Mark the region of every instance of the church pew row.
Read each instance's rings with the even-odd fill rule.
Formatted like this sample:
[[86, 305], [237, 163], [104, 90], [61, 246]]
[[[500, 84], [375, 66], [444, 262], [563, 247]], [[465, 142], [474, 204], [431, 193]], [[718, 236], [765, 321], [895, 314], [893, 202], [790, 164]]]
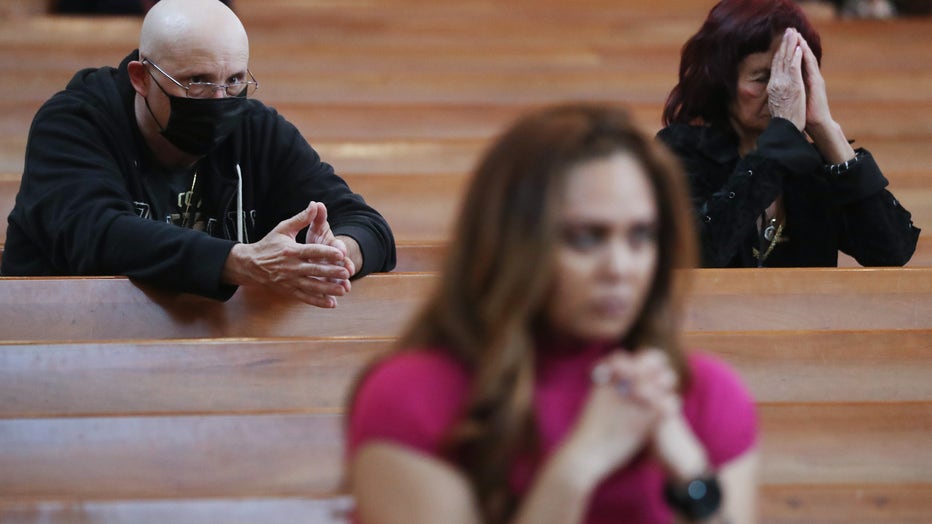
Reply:
[[[515, 2], [493, 6], [479, 2], [426, 5], [420, 3], [416, 15], [399, 16], [397, 1], [381, 6], [370, 1], [364, 10], [342, 6], [326, 7], [291, 4], [284, 7], [239, 10], [250, 37], [253, 61], [267, 61], [279, 70], [300, 68], [305, 62], [294, 63], [292, 57], [306, 55], [313, 70], [339, 70], [354, 65], [354, 58], [367, 54], [379, 56], [367, 64], [378, 72], [394, 65], [391, 57], [404, 57], [422, 68], [456, 68], [456, 63], [494, 65], [506, 51], [574, 51], [586, 61], [570, 62], [578, 67], [607, 68], [616, 64], [610, 59], [626, 58], [641, 69], [656, 67], [655, 60], [640, 60], [636, 52], [661, 51], [675, 66], [681, 44], [698, 28], [709, 5], [706, 1], [698, 11], [663, 7], [663, 13], [647, 14], [633, 2], [593, 6], [591, 2], [557, 10], [534, 3]], [[15, 64], [23, 70], [72, 69], [76, 57], [106, 58], [107, 54], [131, 49], [137, 42], [140, 17], [37, 16], [6, 21], [0, 46], [18, 45], [25, 51], [47, 51], [37, 59]], [[922, 37], [929, 26], [924, 19], [892, 20], [881, 26], [872, 23], [817, 21], [826, 46], [825, 69], [855, 71], [859, 65], [871, 70], [922, 71], [928, 60], [923, 52], [932, 48]], [[909, 59], [883, 61], [885, 49], [901, 49], [906, 46], [917, 54]], [[851, 40], [876, 41], [877, 47], [830, 45]], [[500, 60], [514, 69], [525, 65], [525, 60]], [[557, 52], [545, 64], [560, 64], [564, 55]], [[459, 58], [455, 64], [437, 57]], [[329, 58], [330, 62], [321, 65], [314, 59]], [[309, 25], [316, 29], [311, 34], [305, 30]], [[851, 62], [849, 58], [860, 58], [862, 63]]]
[[[574, 6], [576, 14], [573, 21], [533, 19], [511, 20], [491, 12], [458, 14], [453, 26], [438, 18], [448, 15], [441, 10], [420, 8], [418, 16], [406, 16], [404, 21], [431, 27], [406, 28], [387, 18], [398, 14], [394, 7], [389, 14], [369, 10], [352, 27], [332, 15], [333, 26], [326, 28], [315, 22], [298, 22], [315, 24], [315, 32], [308, 34], [305, 27], [296, 28], [276, 12], [276, 27], [270, 30], [244, 17], [251, 44], [250, 66], [264, 78], [299, 71], [310, 73], [328, 70], [336, 80], [347, 72], [367, 72], [380, 74], [385, 86], [396, 88], [388, 82], [398, 73], [472, 72], [487, 73], [514, 71], [518, 73], [588, 71], [611, 73], [619, 70], [660, 72], [675, 80], [681, 45], [702, 22], [698, 17], [692, 21], [670, 16], [647, 27], [629, 27], [619, 32], [611, 11], [593, 12]], [[79, 66], [116, 63], [137, 45], [141, 19], [119, 17], [39, 16], [16, 20], [0, 20], [0, 63], [5, 69], [44, 81], [72, 75]], [[821, 26], [826, 49], [823, 66], [830, 90], [868, 95], [863, 86], [835, 85], [833, 78], [865, 70], [892, 75], [926, 72], [932, 46], [922, 38], [930, 26], [928, 20], [895, 20], [881, 26], [861, 23], [828, 23]], [[36, 92], [9, 89], [18, 101], [33, 100]], [[914, 56], [892, 59], [885, 51], [913, 51]], [[853, 37], [867, 46], [839, 45], [852, 40], [852, 29], [863, 30]], [[923, 91], [911, 92], [909, 99], [923, 99]], [[616, 16], [632, 17], [621, 9]], [[15, 61], [17, 51], [23, 60]]]
[[[168, 416], [8, 419], [0, 420], [0, 492], [4, 501], [67, 501], [281, 497], [322, 497], [343, 492], [342, 418], [338, 415], [305, 413], [216, 416]], [[789, 488], [802, 484], [840, 489], [861, 486], [887, 486], [895, 492], [900, 485], [932, 494], [932, 455], [925, 452], [932, 413], [932, 402], [874, 403], [765, 403], [758, 405], [762, 431], [762, 482], [765, 486]]]
[[338, 494], [318, 497], [250, 497], [232, 498], [133, 500], [0, 500], [0, 520], [6, 524], [83, 524], [87, 523], [182, 524], [349, 524], [348, 516], [353, 504], [351, 496]]
[[[435, 271], [441, 268], [448, 247], [446, 242], [432, 242], [400, 241], [396, 243], [397, 253], [397, 259], [396, 272], [412, 272]], [[932, 235], [921, 234], [916, 249], [907, 266], [912, 267], [925, 267], [932, 266]], [[839, 253], [838, 266], [846, 268], [861, 267], [852, 257], [843, 253]]]
[[[339, 522], [348, 504], [342, 490], [340, 395], [319, 396], [320, 389], [343, 390], [363, 362], [383, 351], [389, 340], [337, 340], [189, 341], [63, 344], [8, 344], [0, 347], [1, 368], [12, 376], [0, 377], [0, 384], [13, 384], [12, 391], [0, 391], [0, 398], [36, 403], [19, 413], [0, 413], [0, 469], [11, 474], [0, 486], [0, 521], [12, 522], [74, 522], [112, 518], [141, 522], [172, 516], [169, 521], [196, 522], [210, 515], [225, 515], [224, 521], [287, 519], [298, 512], [304, 516], [291, 522]], [[689, 344], [711, 349], [735, 364], [759, 399], [763, 434], [763, 522], [918, 522], [931, 503], [930, 455], [921, 452], [932, 417], [932, 402], [927, 384], [929, 332], [877, 332], [689, 333]], [[825, 509], [828, 503], [844, 504], [844, 508]], [[63, 404], [82, 407], [66, 413]], [[230, 395], [231, 406], [219, 397]]]
[[[500, 104], [540, 104], [563, 100], [584, 99], [612, 100], [630, 103], [647, 101], [660, 104], [676, 82], [677, 63], [671, 60], [661, 71], [601, 68], [566, 68], [560, 71], [530, 68], [526, 70], [509, 69], [498, 71], [492, 68], [431, 71], [405, 70], [401, 65], [393, 72], [362, 70], [344, 71], [337, 75], [322, 75], [319, 70], [298, 69], [273, 75], [266, 74], [260, 97], [273, 105], [284, 103], [311, 100], [327, 103], [387, 103], [398, 104], [482, 102]], [[877, 71], [866, 77], [861, 69], [835, 73], [829, 77], [830, 95], [836, 99], [864, 103], [914, 100], [925, 102], [932, 87], [932, 75], [926, 71]], [[10, 90], [10, 99], [26, 104], [39, 104], [65, 85], [77, 68], [72, 67], [67, 73], [58, 71], [42, 74], [33, 80], [39, 87], [33, 92]], [[118, 63], [133, 47], [128, 46], [106, 62], [109, 66]], [[87, 65], [104, 65], [96, 63], [82, 62]], [[30, 76], [28, 70], [18, 75]]]
[[[325, 104], [313, 101], [277, 101], [257, 94], [259, 98], [270, 104], [303, 131], [311, 144], [337, 143], [341, 141], [352, 144], [457, 140], [487, 140], [497, 135], [514, 119], [538, 105], [529, 103], [499, 104], [484, 101], [404, 104], [392, 103], [339, 103]], [[932, 136], [932, 99], [925, 101], [880, 101], [867, 104], [856, 101], [841, 101], [833, 106], [833, 114], [857, 146], [863, 146], [875, 152], [883, 168], [897, 177], [902, 169], [929, 165], [926, 148], [915, 149], [906, 157], [885, 144], [911, 138], [917, 139]], [[10, 141], [7, 147], [10, 162], [22, 156], [24, 148], [16, 149], [26, 138], [32, 119], [42, 100], [27, 104], [0, 100], [0, 136]], [[627, 105], [640, 125], [651, 131], [659, 130], [663, 99], [652, 101], [637, 101]], [[50, 84], [45, 88], [48, 97], [63, 86]], [[346, 171], [342, 164], [334, 162], [339, 171]], [[878, 121], [886, 122], [884, 126], [876, 125]]]
[[[227, 302], [160, 290], [120, 277], [0, 278], [0, 341], [74, 341], [227, 337], [395, 337], [434, 285], [435, 273], [375, 274], [354, 282], [352, 291], [332, 310], [318, 309], [261, 288], [243, 287]], [[693, 283], [684, 327], [692, 331], [928, 329], [932, 326], [932, 268], [831, 268], [753, 269], [700, 269], [687, 272]]]
[[[394, 338], [318, 338], [314, 339], [210, 339], [28, 343], [0, 343], [0, 419], [64, 417], [103, 417], [127, 415], [173, 415], [279, 413], [340, 413], [354, 381], [367, 364], [391, 349]], [[822, 331], [688, 332], [686, 346], [720, 356], [738, 370], [759, 402], [932, 402], [932, 358], [932, 329], [912, 330]]]
[[[392, 228], [397, 242], [440, 242], [449, 240], [453, 225], [467, 181], [467, 175], [424, 173], [393, 174], [375, 173], [355, 174], [343, 175], [351, 188], [365, 198], [368, 203], [381, 212]], [[923, 235], [932, 235], [932, 183], [926, 183], [922, 187], [919, 175], [908, 178], [909, 182], [916, 180], [916, 186], [905, 181], [894, 188], [897, 199], [911, 212], [914, 223], [924, 230]], [[6, 218], [13, 207], [20, 183], [18, 174], [0, 175], [0, 217]], [[423, 154], [425, 158], [441, 151], [401, 151], [393, 154], [410, 159]], [[0, 245], [6, 240], [6, 227], [1, 227], [0, 232]], [[345, 150], [338, 150], [338, 154], [356, 154], [348, 145]]]
[[[347, 122], [335, 127], [350, 135], [319, 138], [315, 136], [326, 124], [313, 121], [303, 113], [293, 112], [289, 117], [298, 125], [310, 143], [320, 154], [323, 159], [333, 165], [340, 176], [373, 175], [395, 176], [412, 175], [453, 175], [463, 177], [471, 173], [492, 138], [511, 121], [501, 122], [501, 127], [487, 132], [481, 129], [459, 136], [448, 130], [446, 137], [442, 128], [435, 136], [423, 138], [417, 135], [429, 133], [424, 126], [409, 124], [394, 132], [385, 128], [391, 124], [372, 125], [376, 131], [370, 132], [348, 129], [353, 123]], [[885, 175], [890, 181], [894, 193], [904, 189], [929, 189], [929, 166], [932, 161], [932, 154], [925, 146], [932, 134], [924, 132], [913, 134], [912, 130], [902, 129], [903, 136], [872, 136], [848, 132], [849, 138], [855, 140], [855, 147], [865, 147], [873, 153]], [[2, 180], [18, 181], [23, 170], [28, 127], [31, 120], [15, 123], [16, 129], [0, 133], [0, 171]], [[660, 128], [659, 120], [654, 122], [646, 110], [637, 110], [635, 116], [647, 132], [652, 133]]]
[[[190, 524], [252, 524], [259, 522], [266, 524], [346, 524], [353, 502], [346, 494], [320, 497], [217, 499], [108, 500], [78, 501], [36, 500], [0, 501], [0, 516], [6, 524], [58, 524], [96, 522], [131, 522], [135, 524], [163, 524], [167, 522]], [[932, 499], [929, 485], [874, 484], [824, 485], [799, 483], [791, 485], [763, 485], [760, 490], [761, 524], [921, 524], [932, 511]]]
[[[430, 242], [402, 241], [396, 241], [397, 263], [394, 272], [427, 272], [436, 271], [441, 268], [447, 249], [447, 242]], [[914, 254], [907, 266], [912, 267], [932, 267], [932, 235], [921, 235]], [[848, 268], [861, 267], [852, 257], [843, 253], [839, 253], [838, 267]], [[4, 245], [0, 244], [0, 259], [2, 259]]]

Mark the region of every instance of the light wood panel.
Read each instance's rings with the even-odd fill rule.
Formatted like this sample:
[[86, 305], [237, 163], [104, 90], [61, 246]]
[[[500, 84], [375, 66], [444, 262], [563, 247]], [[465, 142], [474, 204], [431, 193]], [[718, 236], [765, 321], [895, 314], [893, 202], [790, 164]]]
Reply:
[[[431, 272], [438, 271], [441, 267], [448, 247], [446, 242], [424, 241], [409, 241], [396, 239], [396, 249], [397, 263], [394, 272]], [[910, 267], [932, 267], [932, 236], [920, 236], [914, 255], [906, 266]], [[839, 253], [839, 267], [846, 268], [854, 268], [861, 267], [854, 259], [843, 253]], [[0, 243], [0, 258], [2, 258], [3, 247]]]
[[[433, 273], [374, 274], [355, 282], [349, 295], [341, 298], [338, 308], [324, 311], [255, 287], [241, 288], [231, 300], [225, 303], [191, 295], [170, 293], [134, 283], [121, 277], [0, 278], [0, 340], [17, 341], [144, 339], [148, 338], [255, 337], [395, 336], [433, 286]], [[693, 269], [693, 292], [688, 305], [686, 328], [693, 331], [742, 331], [792, 329], [838, 330], [851, 329], [926, 329], [932, 327], [932, 268], [844, 269], [829, 268], [753, 269]]]
[[[338, 415], [308, 414], [274, 415], [24, 419], [0, 420], [0, 490], [7, 498], [64, 499], [109, 499], [309, 496], [338, 492], [342, 478], [342, 437]], [[763, 404], [759, 408], [763, 433], [762, 477], [765, 485], [820, 484], [932, 484], [932, 454], [925, 451], [932, 422], [932, 402], [913, 403], [809, 404]]]
[[48, 418], [0, 420], [0, 492], [7, 498], [120, 499], [282, 496], [293, 497], [332, 493], [339, 487], [342, 468], [342, 424], [340, 415], [320, 414], [260, 414], [235, 416], [132, 416], [101, 418]]
[[903, 403], [870, 403], [766, 404], [760, 407], [763, 457], [761, 477], [766, 484], [794, 484], [802, 482], [818, 484], [879, 483], [932, 484], [932, 455], [927, 444], [932, 425], [932, 401]]
[[76, 417], [81, 416], [117, 416], [136, 414], [341, 413], [350, 386], [366, 364], [390, 347], [394, 339], [220, 339], [213, 338], [175, 341], [134, 341], [0, 344], [0, 418]]
[[743, 331], [686, 333], [687, 346], [716, 354], [736, 368], [756, 399], [761, 402], [869, 402], [892, 401], [903, 402], [932, 400], [932, 351], [932, 330], [816, 331], [771, 331], [741, 332]]
[[354, 502], [346, 495], [336, 495], [329, 497], [250, 498], [244, 499], [193, 499], [94, 501], [82, 500], [36, 500], [0, 501], [0, 516], [5, 524], [63, 523], [67, 522], [88, 523], [184, 524], [345, 524]]
[[[341, 413], [353, 381], [367, 364], [392, 347], [394, 339], [383, 338], [325, 339], [206, 339], [167, 341], [116, 341], [1, 344], [0, 354], [0, 418], [25, 418], [135, 415], [139, 414]], [[816, 402], [923, 401], [932, 399], [932, 329], [897, 331], [780, 331], [688, 333], [688, 346], [718, 355], [737, 369], [759, 402]]]
[[[342, 524], [354, 504], [349, 497], [338, 495], [333, 497], [311, 498], [273, 498], [238, 500], [176, 500], [82, 501], [0, 501], [0, 513], [7, 524], [24, 524], [40, 522], [130, 522], [137, 524], [163, 524], [167, 522], [189, 524], [214, 524], [219, 521], [228, 524]], [[762, 524], [876, 524], [880, 523], [924, 524], [932, 510], [932, 485], [872, 484], [854, 484], [826, 485], [801, 483], [789, 486], [763, 486], [761, 490]]]
[[65, 340], [164, 339], [218, 337], [285, 337], [394, 336], [430, 287], [434, 277], [429, 274], [375, 274], [354, 282], [351, 293], [339, 299], [339, 306], [333, 310], [316, 308], [256, 287], [241, 288], [232, 299], [225, 303], [192, 295], [170, 293], [134, 283], [122, 277], [74, 278], [0, 278], [0, 333], [4, 340]]
[[[333, 156], [343, 156], [348, 164], [361, 171], [377, 169], [376, 156], [384, 155], [384, 161], [390, 164], [396, 159], [407, 158], [396, 163], [405, 164], [413, 170], [404, 174], [374, 173], [350, 173], [342, 175], [353, 190], [360, 194], [387, 219], [398, 242], [419, 243], [449, 242], [453, 225], [458, 215], [462, 196], [468, 182], [468, 176], [463, 171], [422, 173], [418, 171], [426, 167], [416, 165], [420, 159], [432, 159], [437, 152], [430, 147], [425, 148], [410, 144], [397, 144], [391, 147], [344, 144], [333, 151]], [[895, 195], [912, 214], [914, 223], [924, 231], [920, 235], [923, 239], [932, 236], [932, 226], [922, 226], [932, 223], [932, 189], [903, 187], [895, 191]], [[13, 207], [19, 187], [19, 175], [0, 175], [0, 216], [8, 216]], [[454, 168], [458, 162], [464, 165], [475, 161], [471, 153], [456, 147], [442, 148]], [[928, 265], [928, 259], [918, 257], [911, 265]], [[6, 227], [0, 230], [0, 245], [6, 240]]]
[[800, 483], [795, 485], [763, 486], [761, 490], [760, 505], [763, 524], [877, 524], [881, 523], [900, 524], [924, 524], [932, 513], [932, 484], [920, 484], [847, 483], [831, 485], [812, 483]]

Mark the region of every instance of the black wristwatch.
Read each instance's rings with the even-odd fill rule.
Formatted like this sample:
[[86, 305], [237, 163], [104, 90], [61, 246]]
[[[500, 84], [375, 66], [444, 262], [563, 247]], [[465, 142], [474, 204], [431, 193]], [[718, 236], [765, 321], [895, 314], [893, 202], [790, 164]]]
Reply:
[[719, 484], [715, 476], [708, 476], [694, 479], [685, 484], [674, 484], [667, 482], [664, 487], [664, 499], [670, 507], [691, 521], [701, 521], [711, 516], [719, 509], [721, 502], [721, 493]]

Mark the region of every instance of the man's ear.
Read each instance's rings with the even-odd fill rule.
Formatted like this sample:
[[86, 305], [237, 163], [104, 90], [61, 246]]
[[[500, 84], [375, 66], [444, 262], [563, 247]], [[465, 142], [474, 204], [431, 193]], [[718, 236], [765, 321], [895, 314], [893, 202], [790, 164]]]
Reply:
[[146, 78], [149, 75], [145, 65], [139, 61], [130, 61], [127, 67], [129, 78], [136, 92], [140, 95], [144, 97], [147, 95], [148, 89]]

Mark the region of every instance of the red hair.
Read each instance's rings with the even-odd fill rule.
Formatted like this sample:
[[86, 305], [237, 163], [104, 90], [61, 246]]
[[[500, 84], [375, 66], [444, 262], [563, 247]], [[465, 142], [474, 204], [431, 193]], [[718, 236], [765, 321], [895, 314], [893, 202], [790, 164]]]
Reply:
[[795, 0], [722, 0], [712, 8], [700, 30], [688, 40], [682, 48], [678, 83], [667, 98], [663, 112], [663, 126], [673, 123], [708, 124], [727, 122], [728, 108], [736, 93], [737, 72], [740, 62], [750, 54], [767, 51], [775, 38], [791, 27], [796, 29], [806, 41], [820, 63], [822, 54], [821, 41], [818, 33], [806, 18]]

